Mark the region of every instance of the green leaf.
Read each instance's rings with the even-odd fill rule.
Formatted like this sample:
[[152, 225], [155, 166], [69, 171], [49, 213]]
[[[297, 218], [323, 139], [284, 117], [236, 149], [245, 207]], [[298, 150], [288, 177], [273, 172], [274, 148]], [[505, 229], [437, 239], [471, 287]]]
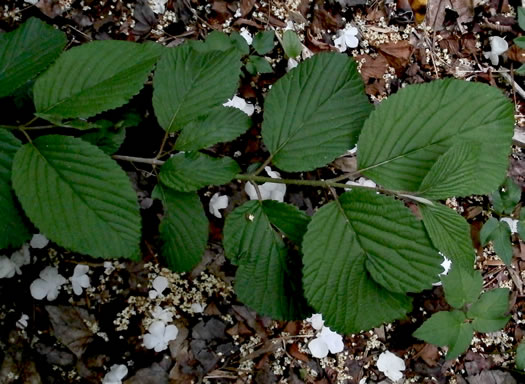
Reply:
[[453, 210], [444, 205], [437, 203], [433, 205], [420, 204], [419, 206], [425, 228], [431, 239], [434, 246], [455, 264], [468, 268], [472, 268], [475, 260], [475, 253], [470, 234], [470, 226], [464, 218]]
[[[205, 51], [201, 50], [201, 52], [207, 52], [215, 50], [226, 51], [232, 49], [232, 42], [227, 34], [217, 31], [212, 31], [206, 38], [206, 39], [202, 45], [206, 47]], [[195, 49], [199, 49], [195, 47]]]
[[442, 276], [442, 281], [446, 299], [449, 305], [456, 308], [461, 309], [467, 304], [474, 303], [478, 298], [481, 292], [483, 284], [483, 280], [480, 272], [471, 268], [466, 268], [453, 263], [451, 269], [446, 276]]
[[50, 122], [58, 127], [65, 128], [70, 128], [80, 130], [86, 130], [102, 128], [101, 127], [98, 122], [92, 122], [87, 120], [83, 118], [73, 119], [62, 119], [61, 117], [42, 113], [35, 113], [35, 116], [46, 120]]
[[208, 147], [220, 142], [226, 142], [234, 140], [250, 128], [252, 121], [245, 113], [236, 108], [220, 106], [212, 109], [208, 115], [202, 116], [186, 125], [177, 139], [175, 146], [176, 150], [185, 151], [197, 150]]
[[307, 227], [310, 221], [310, 217], [293, 205], [282, 203], [272, 200], [265, 200], [262, 202], [263, 210], [271, 224], [284, 234], [294, 243], [299, 246], [301, 245], [304, 234], [306, 233]]
[[291, 30], [286, 30], [283, 35], [282, 40], [282, 46], [285, 52], [286, 56], [290, 58], [294, 58], [300, 55], [302, 51], [302, 44], [299, 38], [295, 32]]
[[372, 191], [355, 189], [342, 195], [339, 200], [342, 208], [356, 239], [362, 251], [367, 256], [366, 267], [376, 282], [393, 292], [417, 292], [430, 287], [432, 282], [437, 281], [443, 269], [441, 265], [443, 259], [432, 246], [421, 222], [416, 219], [410, 211], [403, 203], [387, 196], [379, 195]]
[[418, 291], [430, 285], [441, 271], [441, 256], [431, 246], [422, 226], [401, 202], [369, 191], [353, 190], [340, 196], [341, 209], [336, 202], [329, 203], [318, 211], [314, 216], [303, 241], [305, 294], [310, 304], [323, 315], [330, 327], [345, 332], [352, 332], [373, 327], [383, 322], [388, 322], [400, 317], [411, 307], [408, 297], [391, 292]]
[[250, 51], [250, 48], [246, 41], [238, 32], [234, 31], [233, 31], [230, 36], [231, 42], [232, 40], [232, 45], [236, 48], [237, 52], [242, 55], [248, 55]]
[[472, 185], [476, 183], [476, 172], [480, 154], [480, 144], [472, 141], [468, 142], [457, 142], [440, 157], [436, 161], [423, 180], [419, 188], [419, 194], [426, 198], [439, 200], [454, 196], [467, 196], [471, 194]]
[[95, 41], [73, 48], [61, 55], [57, 61], [41, 76], [36, 80], [34, 88], [34, 102], [38, 113], [66, 118], [88, 117], [122, 106], [141, 90], [151, 70], [162, 52], [161, 46], [154, 43], [139, 44], [124, 41], [109, 40], [105, 41]]
[[502, 182], [507, 168], [513, 132], [513, 106], [499, 89], [484, 84], [468, 82], [454, 79], [449, 79], [405, 87], [380, 104], [365, 123], [358, 144], [358, 162], [363, 174], [386, 188], [404, 191], [418, 191], [423, 181], [435, 163], [457, 142], [477, 142], [481, 147], [475, 171], [469, 182], [461, 187], [462, 194], [485, 194], [493, 192]]
[[480, 232], [480, 240], [483, 246], [492, 241], [494, 250], [499, 257], [504, 261], [506, 265], [510, 265], [513, 256], [512, 245], [510, 238], [511, 234], [511, 231], [507, 223], [499, 221], [492, 216], [483, 226]]
[[225, 184], [232, 180], [236, 174], [240, 173], [240, 168], [234, 160], [228, 157], [218, 158], [214, 158], [199, 152], [188, 152], [186, 153], [179, 153], [169, 159], [160, 169], [159, 178], [164, 185], [170, 188], [183, 192], [195, 191], [207, 185], [218, 185]]
[[112, 258], [124, 257], [129, 258], [137, 256], [141, 234], [140, 215], [135, 193], [125, 172], [108, 156], [98, 148], [78, 138], [54, 135], [40, 137], [32, 142], [21, 147], [14, 158], [12, 179], [14, 189], [26, 214], [40, 231], [53, 241], [69, 250], [97, 257]]
[[525, 341], [522, 341], [518, 346], [516, 352], [516, 357], [515, 361], [516, 365], [516, 368], [521, 370], [525, 370]]
[[470, 345], [473, 335], [473, 328], [471, 323], [466, 322], [466, 318], [463, 312], [455, 310], [451, 312], [442, 311], [434, 314], [419, 327], [413, 334], [413, 336], [426, 342], [441, 346], [448, 346], [449, 349], [445, 359], [453, 359], [465, 352]]
[[252, 55], [248, 57], [248, 63], [247, 61], [246, 67], [249, 72], [254, 75], [258, 73], [262, 74], [265, 73], [272, 73], [273, 71], [272, 67], [271, 66], [265, 58], [258, 56]]
[[252, 45], [256, 52], [261, 55], [265, 55], [274, 49], [274, 43], [275, 33], [272, 29], [268, 31], [263, 31], [259, 32], [255, 35], [253, 40]]
[[114, 129], [112, 122], [107, 121], [112, 125], [108, 126], [105, 126], [95, 131], [87, 133], [81, 136], [82, 139], [98, 147], [102, 150], [107, 154], [112, 154], [118, 151], [118, 150], [124, 141], [126, 136], [126, 132], [125, 128]]
[[515, 207], [519, 202], [521, 198], [521, 188], [510, 178], [506, 178], [503, 184], [492, 196], [492, 201], [494, 210], [498, 213], [503, 214], [508, 214], [512, 213]]
[[363, 90], [363, 83], [356, 67], [356, 63], [345, 55], [332, 53], [321, 53], [301, 63], [275, 83], [266, 98], [262, 134], [264, 142], [273, 156], [273, 161], [276, 166], [286, 171], [308, 171], [325, 165], [354, 146], [364, 123], [372, 108]]
[[514, 72], [518, 75], [525, 75], [525, 64], [523, 64]]
[[516, 38], [512, 41], [520, 48], [523, 49], [525, 48], [525, 36], [521, 36]]
[[16, 153], [21, 146], [21, 142], [17, 139], [9, 132], [0, 128], [0, 223], [0, 249], [6, 248], [11, 246], [16, 247], [20, 246], [30, 238], [29, 232], [24, 224], [21, 216], [16, 206], [14, 195], [11, 185], [11, 176], [13, 159]]
[[161, 221], [159, 229], [161, 238], [163, 242], [161, 252], [169, 267], [172, 271], [179, 272], [189, 271], [199, 263], [205, 251], [207, 245], [209, 224], [201, 202], [198, 196], [195, 192], [187, 193], [175, 191], [157, 184], [151, 196], [162, 201], [164, 208], [164, 216]]
[[467, 317], [473, 320], [472, 324], [475, 330], [479, 332], [494, 332], [504, 328], [510, 317], [504, 315], [508, 312], [509, 304], [509, 289], [505, 288], [497, 288], [486, 292], [481, 295], [478, 301], [471, 306], [467, 314]]
[[180, 130], [193, 120], [203, 115], [207, 115], [210, 109], [221, 105], [231, 98], [238, 86], [241, 64], [239, 56], [235, 50], [223, 51], [213, 51], [201, 53], [192, 49], [186, 45], [173, 48], [169, 48], [158, 63], [153, 82], [153, 106], [160, 125], [168, 132], [174, 132]]
[[27, 21], [14, 31], [0, 35], [0, 97], [8, 96], [25, 83], [35, 77], [40, 72], [47, 68], [59, 56], [67, 42], [65, 34], [35, 17], [31, 17]]
[[523, 7], [518, 7], [517, 11], [518, 15], [518, 22], [520, 27], [524, 32], [525, 30], [525, 8]]
[[303, 297], [300, 271], [301, 261], [298, 255], [289, 252], [280, 234], [274, 230], [262, 204], [258, 201], [250, 201], [235, 209], [226, 219], [224, 230], [224, 242], [225, 254], [234, 264], [238, 265], [235, 280], [235, 290], [240, 300], [261, 314], [270, 316], [275, 319], [286, 320], [292, 320], [304, 318], [310, 311]]

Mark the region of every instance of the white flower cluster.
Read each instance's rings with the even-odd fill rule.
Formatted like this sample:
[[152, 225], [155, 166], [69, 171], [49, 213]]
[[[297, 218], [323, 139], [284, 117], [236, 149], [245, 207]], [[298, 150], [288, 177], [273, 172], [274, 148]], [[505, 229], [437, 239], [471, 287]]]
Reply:
[[[157, 352], [160, 352], [168, 348], [169, 341], [175, 340], [178, 334], [178, 330], [176, 326], [172, 324], [168, 324], [173, 321], [173, 315], [170, 311], [163, 309], [159, 306], [156, 306], [152, 312], [152, 316], [155, 320], [149, 325], [148, 332], [144, 337], [144, 346], [148, 349], [153, 349]], [[163, 297], [163, 291], [168, 287], [169, 283], [167, 278], [163, 276], [158, 276], [153, 280], [152, 285], [153, 289], [149, 291], [149, 295], [150, 299], [155, 299], [159, 297]]]

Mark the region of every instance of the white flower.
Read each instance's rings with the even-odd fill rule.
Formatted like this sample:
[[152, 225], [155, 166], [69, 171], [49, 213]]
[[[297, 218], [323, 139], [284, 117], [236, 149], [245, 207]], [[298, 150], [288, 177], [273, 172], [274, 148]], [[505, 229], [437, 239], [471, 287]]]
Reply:
[[194, 313], [202, 313], [204, 310], [206, 306], [204, 303], [204, 305], [200, 303], [194, 303], [192, 304], [191, 305], [191, 309], [193, 312]]
[[236, 96], [232, 97], [234, 98], [228, 100], [227, 102], [223, 104], [223, 106], [236, 108], [240, 110], [250, 116], [254, 113], [255, 109], [254, 105], [250, 103], [247, 103], [243, 98]]
[[229, 202], [228, 196], [225, 195], [221, 196], [217, 191], [211, 198], [209, 204], [209, 212], [218, 218], [222, 218], [222, 214], [218, 211], [221, 209], [225, 209], [228, 205], [228, 201]]
[[362, 378], [359, 382], [359, 384], [366, 384], [367, 382], [366, 377]]
[[40, 1], [38, 0], [24, 0], [24, 2], [34, 5], [35, 5]]
[[17, 268], [16, 264], [9, 258], [7, 256], [1, 255], [0, 258], [0, 278], [10, 278], [14, 276]]
[[31, 248], [40, 249], [44, 248], [48, 245], [49, 241], [44, 235], [40, 234], [34, 234], [30, 242], [30, 244]]
[[311, 323], [312, 327], [316, 330], [321, 330], [324, 324], [324, 320], [322, 318], [322, 314], [313, 314], [311, 317], [306, 319], [306, 321]]
[[[286, 185], [275, 183], [267, 182], [263, 184], [258, 186], [261, 196], [262, 200], [267, 200], [269, 199], [278, 201], [283, 202], [284, 196], [286, 192]], [[246, 183], [245, 187], [245, 191], [251, 200], [255, 200], [259, 198], [258, 197], [254, 186], [250, 183]], [[272, 171], [270, 167], [266, 165], [265, 169], [266, 173], [272, 178], [276, 179], [280, 179], [280, 175], [278, 172]]]
[[287, 66], [286, 71], [288, 72], [294, 68], [298, 66], [298, 62], [294, 59], [293, 58], [289, 58], [287, 64]]
[[[367, 179], [363, 177], [360, 177], [356, 182], [352, 181], [348, 181], [344, 184], [351, 185], [357, 185], [369, 187], [374, 188], [376, 187], [376, 183], [371, 180]], [[351, 190], [351, 188], [345, 188], [345, 190]]]
[[175, 340], [178, 333], [178, 328], [174, 325], [170, 325], [166, 326], [162, 321], [154, 321], [148, 329], [148, 333], [144, 336], [144, 346], [148, 349], [154, 349], [157, 353], [167, 349], [169, 341]]
[[115, 268], [112, 262], [108, 261], [106, 261], [103, 263], [104, 269], [105, 267], [104, 274], [109, 275], [115, 270]]
[[20, 268], [25, 265], [31, 264], [30, 263], [31, 259], [29, 250], [29, 246], [26, 244], [24, 244], [21, 249], [18, 250], [12, 253], [11, 257], [11, 261], [15, 264], [15, 269], [18, 275], [22, 273]]
[[314, 357], [319, 358], [323, 358], [327, 356], [329, 351], [334, 354], [343, 351], [344, 347], [342, 336], [330, 330], [330, 328], [323, 326], [321, 331], [316, 338], [309, 342], [308, 347]]
[[168, 0], [148, 0], [148, 4], [152, 11], [157, 14], [163, 14], [165, 11], [165, 4], [166, 4]]
[[492, 65], [498, 65], [499, 61], [499, 56], [508, 50], [508, 45], [507, 41], [502, 38], [498, 36], [490, 36], [489, 39], [491, 47], [491, 52], [484, 52], [485, 58], [490, 59]]
[[30, 287], [31, 295], [38, 300], [42, 300], [45, 296], [50, 301], [55, 300], [57, 297], [59, 292], [60, 286], [66, 283], [67, 281], [63, 276], [59, 274], [57, 268], [49, 266], [41, 271], [38, 278], [32, 282]]
[[243, 27], [240, 31], [240, 35], [245, 39], [248, 45], [251, 45], [253, 41], [253, 39], [252, 35], [247, 29]]
[[162, 293], [168, 286], [168, 279], [162, 276], [157, 276], [153, 281], [152, 285], [154, 289], [149, 291], [149, 295], [150, 299], [155, 299], [156, 297], [163, 296]]
[[505, 218], [501, 218], [500, 221], [503, 222], [507, 223], [512, 233], [517, 233], [518, 231], [517, 227], [518, 225], [518, 221], [508, 217], [503, 217]]
[[104, 377], [102, 381], [102, 384], [120, 384], [122, 383], [122, 379], [128, 374], [128, 369], [125, 365], [121, 364], [119, 365], [115, 364], [111, 366], [110, 370]]
[[76, 295], [81, 295], [84, 288], [90, 287], [90, 280], [87, 274], [89, 270], [89, 266], [85, 265], [78, 264], [74, 269], [73, 276], [69, 278], [72, 284], [73, 290]]
[[400, 371], [405, 371], [405, 362], [400, 358], [396, 355], [388, 351], [384, 351], [379, 357], [377, 362], [377, 366], [378, 370], [384, 373], [390, 380], [395, 381], [399, 380], [403, 377], [403, 373]]
[[339, 30], [336, 36], [337, 36], [334, 40], [334, 46], [340, 51], [338, 52], [343, 52], [347, 50], [347, 48], [355, 48], [359, 45], [359, 41], [357, 37], [358, 29], [352, 26], [346, 26], [343, 30]]
[[16, 323], [16, 327], [20, 329], [24, 329], [27, 327], [28, 323], [29, 316], [23, 313], [22, 314], [20, 318]]
[[161, 321], [165, 324], [167, 324], [171, 322], [173, 318], [173, 314], [168, 310], [167, 309], [163, 309], [159, 306], [156, 306], [152, 312], [152, 317], [157, 320]]

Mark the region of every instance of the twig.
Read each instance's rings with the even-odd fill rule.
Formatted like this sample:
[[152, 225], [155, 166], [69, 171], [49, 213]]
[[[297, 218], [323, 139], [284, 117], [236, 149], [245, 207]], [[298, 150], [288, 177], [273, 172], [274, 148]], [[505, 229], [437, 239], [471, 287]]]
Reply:
[[500, 76], [508, 82], [516, 91], [521, 97], [521, 98], [525, 99], [525, 90], [515, 82], [509, 74], [505, 72], [502, 72], [501, 71]]
[[[361, 185], [349, 185], [336, 182], [332, 180], [314, 180], [292, 179], [283, 179], [260, 176], [253, 174], [236, 174], [234, 179], [255, 183], [256, 182], [264, 183], [267, 182], [279, 184], [286, 184], [315, 187], [328, 188], [340, 188], [344, 189], [355, 188], [364, 189], [381, 192], [388, 195], [392, 195], [421, 203], [427, 203], [426, 199], [419, 197], [411, 192], [390, 190], [384, 188]], [[112, 159], [132, 162], [149, 164], [154, 166], [158, 165], [162, 165], [166, 162], [153, 158], [144, 158], [119, 155], [113, 155]], [[427, 204], [432, 204], [429, 200]]]
[[112, 158], [116, 160], [120, 160], [124, 161], [141, 163], [155, 165], [162, 165], [166, 162], [153, 158], [142, 158], [129, 156], [119, 155], [113, 155]]

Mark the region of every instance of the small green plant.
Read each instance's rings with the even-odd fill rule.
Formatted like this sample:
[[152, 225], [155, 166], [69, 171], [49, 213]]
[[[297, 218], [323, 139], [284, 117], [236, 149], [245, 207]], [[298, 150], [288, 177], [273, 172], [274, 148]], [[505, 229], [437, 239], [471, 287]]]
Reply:
[[[174, 48], [118, 41], [95, 41], [61, 52], [66, 42], [64, 34], [33, 18], [18, 29], [0, 36], [0, 88], [6, 97], [23, 87], [31, 86], [36, 115], [25, 124], [4, 124], [0, 130], [0, 170], [1, 226], [0, 248], [19, 245], [28, 239], [27, 220], [57, 244], [75, 252], [103, 258], [140, 258], [141, 218], [135, 195], [127, 176], [115, 160], [151, 164], [159, 177], [152, 196], [161, 201], [165, 211], [159, 227], [163, 259], [173, 271], [190, 271], [199, 261], [207, 245], [208, 221], [197, 190], [238, 180], [253, 184], [270, 182], [327, 189], [334, 197], [311, 217], [291, 204], [261, 199], [245, 202], [227, 216], [223, 230], [226, 257], [237, 267], [235, 287], [239, 299], [262, 314], [285, 320], [304, 318], [314, 310], [322, 313], [327, 325], [342, 333], [356, 332], [404, 317], [412, 308], [410, 293], [421, 292], [439, 279], [443, 254], [467, 270], [473, 270], [474, 255], [466, 219], [438, 201], [451, 197], [493, 193], [505, 179], [514, 124], [513, 105], [496, 87], [450, 79], [405, 87], [374, 109], [368, 100], [355, 62], [345, 54], [321, 53], [299, 64], [275, 83], [265, 98], [261, 137], [270, 155], [260, 166], [240, 165], [233, 158], [211, 156], [206, 148], [235, 139], [252, 127], [252, 120], [243, 112], [222, 105], [236, 93], [244, 64], [253, 62], [245, 40], [240, 35], [211, 34], [205, 42], [189, 42]], [[122, 128], [116, 132], [102, 120], [101, 113], [122, 106], [139, 93], [153, 70], [152, 104], [156, 119], [166, 133], [154, 158], [115, 154], [126, 128], [125, 117], [114, 123]], [[381, 186], [376, 188], [356, 185], [347, 193], [345, 181], [358, 173], [343, 174], [328, 180], [305, 177], [306, 173], [324, 167], [357, 144], [359, 172]], [[456, 325], [472, 318], [471, 328], [482, 330], [476, 309], [494, 300], [507, 304], [502, 295], [484, 294], [477, 300], [478, 290], [469, 310], [447, 315]], [[255, 50], [261, 55], [273, 46], [273, 35], [256, 35]], [[289, 58], [299, 55], [297, 41], [286, 32], [282, 43]], [[280, 180], [259, 175], [270, 163], [288, 175]], [[423, 220], [419, 220], [404, 203], [417, 204]], [[449, 345], [450, 338], [437, 341]]]
[[[500, 188], [492, 194], [493, 211], [493, 215], [483, 226], [480, 233], [480, 242], [484, 246], [491, 242], [496, 253], [505, 263], [506, 265], [510, 265], [513, 254], [511, 237], [512, 233], [517, 233], [521, 239], [525, 241], [525, 233], [524, 229], [525, 217], [525, 210], [521, 208], [521, 220], [513, 219], [512, 215], [521, 199], [521, 188], [517, 185], [508, 177]], [[495, 216], [495, 215], [500, 216], [500, 221]]]
[[442, 278], [443, 287], [447, 301], [454, 309], [450, 311], [442, 311], [434, 314], [427, 320], [414, 332], [414, 336], [427, 342], [442, 346], [448, 346], [447, 359], [455, 358], [465, 352], [471, 343], [474, 331], [481, 332], [494, 332], [504, 328], [510, 317], [506, 315], [508, 308], [509, 289], [505, 288], [497, 288], [480, 294], [482, 289], [483, 281], [479, 271], [470, 270], [459, 266], [453, 266], [450, 272]]

